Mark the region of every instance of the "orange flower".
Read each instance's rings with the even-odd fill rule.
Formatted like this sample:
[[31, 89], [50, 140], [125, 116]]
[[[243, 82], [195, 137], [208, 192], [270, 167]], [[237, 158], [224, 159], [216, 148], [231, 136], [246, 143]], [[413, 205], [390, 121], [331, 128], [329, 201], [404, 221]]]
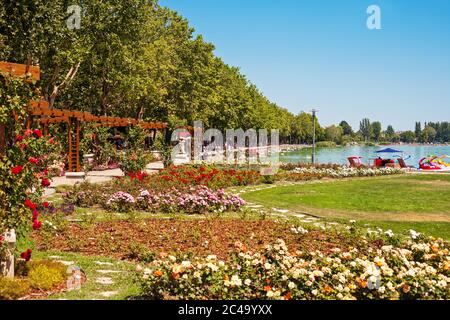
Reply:
[[284, 300], [291, 300], [292, 299], [292, 295], [291, 292], [289, 292], [284, 296]]
[[229, 281], [229, 279], [228, 275], [225, 275], [224, 277], [224, 281]]
[[368, 282], [366, 280], [362, 279], [358, 279], [358, 283], [361, 288], [367, 288], [368, 284]]
[[326, 294], [330, 294], [332, 292], [332, 288], [328, 285], [326, 285], [323, 290]]
[[402, 291], [406, 294], [410, 291], [410, 286], [408, 284], [404, 284], [402, 287]]
[[447, 262], [444, 266], [443, 268], [446, 272], [447, 271], [450, 269], [450, 263]]
[[433, 253], [437, 253], [439, 249], [439, 246], [436, 244], [434, 244], [431, 248], [431, 249]]
[[160, 270], [155, 270], [154, 272], [154, 276], [159, 277], [161, 277], [163, 274], [164, 273]]
[[179, 273], [177, 273], [173, 272], [172, 275], [173, 279], [177, 280], [180, 276]]
[[271, 286], [264, 286], [263, 290], [267, 292], [272, 290]]

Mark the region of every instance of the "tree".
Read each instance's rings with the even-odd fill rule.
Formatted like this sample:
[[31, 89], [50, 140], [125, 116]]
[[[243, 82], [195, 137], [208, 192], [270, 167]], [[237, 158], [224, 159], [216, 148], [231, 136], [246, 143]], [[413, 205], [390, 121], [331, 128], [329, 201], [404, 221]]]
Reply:
[[342, 141], [343, 132], [343, 128], [340, 126], [333, 125], [328, 127], [325, 130], [325, 136], [326, 140], [335, 142], [336, 143], [340, 144]]
[[339, 125], [343, 130], [343, 134], [346, 135], [353, 135], [353, 130], [351, 126], [345, 121], [341, 121]]
[[392, 125], [388, 125], [386, 130], [386, 134], [388, 137], [392, 137], [395, 133], [395, 131]]
[[400, 134], [400, 141], [404, 142], [405, 143], [410, 143], [414, 142], [415, 138], [415, 133], [411, 131], [405, 131]]
[[372, 131], [374, 139], [378, 142], [381, 135], [382, 127], [380, 122], [376, 121], [377, 122], [373, 122], [371, 126], [372, 127]]
[[428, 143], [434, 142], [434, 141], [436, 137], [436, 130], [432, 127], [427, 125], [424, 129], [423, 129], [421, 138], [423, 142], [430, 142]]
[[360, 132], [366, 142], [368, 142], [370, 139], [373, 133], [372, 126], [369, 119], [368, 118], [364, 118], [360, 123]]
[[415, 125], [415, 138], [419, 141], [421, 139], [422, 131], [421, 126], [421, 122], [416, 122]]

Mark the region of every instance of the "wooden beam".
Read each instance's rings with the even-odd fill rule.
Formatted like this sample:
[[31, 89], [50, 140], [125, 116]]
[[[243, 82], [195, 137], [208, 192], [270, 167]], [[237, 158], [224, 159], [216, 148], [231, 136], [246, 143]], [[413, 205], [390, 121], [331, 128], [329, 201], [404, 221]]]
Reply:
[[19, 64], [7, 62], [0, 62], [0, 70], [6, 72], [7, 72], [16, 77], [20, 77], [29, 74], [32, 80], [40, 80], [40, 70], [39, 66], [28, 66], [24, 64]]

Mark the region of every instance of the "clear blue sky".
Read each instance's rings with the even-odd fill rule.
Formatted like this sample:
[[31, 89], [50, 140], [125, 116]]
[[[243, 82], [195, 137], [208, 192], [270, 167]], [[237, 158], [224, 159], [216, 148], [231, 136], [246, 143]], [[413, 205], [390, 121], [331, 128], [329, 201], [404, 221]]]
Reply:
[[[229, 64], [240, 67], [242, 72], [271, 100], [295, 113], [309, 110], [314, 107], [320, 109], [319, 118], [324, 125], [337, 123], [344, 119], [357, 128], [361, 118], [368, 116], [372, 121], [382, 121], [384, 129], [390, 123], [397, 130], [414, 129], [414, 121], [450, 121], [450, 0], [214, 0], [161, 0], [161, 4], [175, 10], [188, 19], [192, 27], [208, 41], [216, 46], [216, 54]], [[381, 11], [382, 30], [367, 30], [367, 7], [372, 4], [380, 5]]]

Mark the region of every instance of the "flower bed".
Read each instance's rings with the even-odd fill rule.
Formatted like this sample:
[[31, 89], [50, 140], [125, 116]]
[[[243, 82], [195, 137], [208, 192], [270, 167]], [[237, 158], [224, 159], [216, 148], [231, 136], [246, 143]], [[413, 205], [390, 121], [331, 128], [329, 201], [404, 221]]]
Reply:
[[138, 206], [146, 211], [170, 213], [173, 212], [181, 212], [190, 214], [212, 212], [238, 211], [246, 203], [243, 199], [237, 196], [228, 194], [222, 189], [214, 191], [204, 186], [192, 187], [184, 191], [180, 191], [174, 188], [164, 192], [156, 193], [143, 190], [137, 199]]
[[155, 260], [145, 268], [138, 268], [140, 282], [144, 295], [150, 298], [203, 299], [332, 299], [450, 299], [449, 285], [450, 281], [450, 258], [448, 244], [439, 239], [416, 237], [402, 245], [385, 245], [377, 249], [370, 247], [345, 250], [336, 248], [327, 253], [320, 251], [290, 252], [283, 240], [278, 240], [274, 245], [268, 245], [262, 252], [253, 252], [240, 242], [236, 243], [237, 251], [229, 262], [220, 261], [213, 255], [203, 258], [186, 259], [169, 256], [159, 260]]
[[309, 180], [327, 178], [332, 178], [337, 179], [341, 178], [358, 177], [380, 176], [387, 175], [402, 174], [403, 170], [392, 168], [355, 168], [343, 166], [331, 166], [316, 167], [314, 166], [301, 167], [297, 167], [287, 172], [283, 172], [278, 175], [281, 180], [297, 181], [302, 180]]
[[259, 183], [261, 182], [261, 176], [258, 171], [252, 170], [222, 167], [209, 166], [203, 165], [186, 165], [184, 166], [172, 166], [162, 171], [157, 175], [149, 177], [148, 183], [152, 186], [156, 185], [169, 186], [187, 185], [191, 186], [202, 185], [206, 186], [212, 189], [217, 189], [235, 186], [242, 186]]
[[135, 198], [130, 194], [123, 192], [118, 192], [112, 195], [106, 203], [106, 208], [113, 211], [124, 212], [128, 212], [138, 209], [154, 213], [175, 213], [200, 214], [210, 212], [216, 212], [237, 211], [245, 204], [244, 200], [237, 196], [227, 194], [221, 189], [214, 191], [204, 186], [198, 186], [183, 189], [172, 188], [163, 192], [157, 192], [145, 190], [141, 190], [139, 196]]

